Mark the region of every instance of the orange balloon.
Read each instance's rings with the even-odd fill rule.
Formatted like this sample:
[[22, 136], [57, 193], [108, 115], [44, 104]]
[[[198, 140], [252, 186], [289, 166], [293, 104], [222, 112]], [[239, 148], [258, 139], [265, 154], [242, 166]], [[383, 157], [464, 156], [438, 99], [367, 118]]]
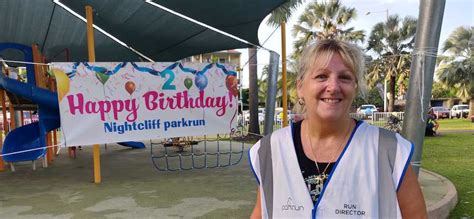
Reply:
[[132, 95], [132, 94], [135, 90], [136, 87], [134, 82], [132, 81], [128, 81], [127, 83], [126, 81], [125, 88], [130, 95]]
[[226, 77], [226, 86], [232, 95], [236, 97], [238, 94], [238, 81], [235, 76], [230, 75]]

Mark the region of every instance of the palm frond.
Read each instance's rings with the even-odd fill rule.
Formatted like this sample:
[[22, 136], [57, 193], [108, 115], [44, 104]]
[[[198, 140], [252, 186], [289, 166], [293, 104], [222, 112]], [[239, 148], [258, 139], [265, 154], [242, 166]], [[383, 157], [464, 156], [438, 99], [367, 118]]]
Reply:
[[267, 24], [271, 26], [278, 26], [282, 23], [284, 22], [286, 23], [291, 16], [294, 11], [302, 4], [303, 0], [288, 0], [287, 2], [283, 3], [283, 4], [272, 11], [270, 16], [268, 20], [267, 19]]

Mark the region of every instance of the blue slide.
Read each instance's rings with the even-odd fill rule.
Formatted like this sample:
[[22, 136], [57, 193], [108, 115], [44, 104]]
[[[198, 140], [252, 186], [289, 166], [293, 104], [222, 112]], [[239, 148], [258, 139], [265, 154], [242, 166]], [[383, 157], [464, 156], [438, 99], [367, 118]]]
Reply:
[[144, 143], [140, 142], [134, 142], [130, 141], [128, 142], [121, 142], [117, 143], [123, 146], [139, 149], [145, 148], [145, 147]]
[[27, 150], [32, 150], [28, 152], [9, 155], [3, 157], [5, 161], [12, 162], [34, 160], [45, 155], [46, 149], [33, 150], [32, 149], [44, 147], [46, 146], [46, 133], [60, 126], [59, 111], [57, 99], [54, 93], [48, 90], [40, 88], [5, 77], [4, 74], [0, 74], [0, 87], [14, 94], [30, 100], [36, 104], [38, 104], [39, 122], [36, 122], [14, 129], [6, 136], [2, 150], [2, 154], [7, 154]]

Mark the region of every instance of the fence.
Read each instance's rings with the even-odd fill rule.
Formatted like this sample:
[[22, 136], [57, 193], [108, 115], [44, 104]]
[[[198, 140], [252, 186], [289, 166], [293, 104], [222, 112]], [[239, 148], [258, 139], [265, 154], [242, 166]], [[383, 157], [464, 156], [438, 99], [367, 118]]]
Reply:
[[[241, 119], [243, 118], [240, 114], [239, 117], [238, 124], [240, 128], [241, 126], [243, 130], [243, 134], [246, 135], [250, 133], [248, 133], [249, 125], [249, 120], [247, 119]], [[273, 124], [273, 128], [274, 130], [279, 129], [283, 127], [283, 121], [279, 119], [274, 119]], [[264, 120], [259, 119], [260, 136], [261, 135], [263, 135], [264, 129]], [[293, 119], [289, 118], [289, 122], [292, 122], [292, 120]], [[255, 134], [254, 132], [253, 134]]]
[[380, 127], [384, 127], [386, 126], [390, 116], [394, 116], [398, 118], [399, 120], [403, 122], [404, 120], [404, 112], [377, 112], [369, 114], [359, 113], [350, 113], [350, 116], [355, 119], [359, 120], [363, 120], [363, 121], [376, 126]]
[[[374, 113], [369, 114], [359, 113], [350, 113], [351, 117], [357, 120], [363, 120], [363, 121], [376, 126], [380, 127], [384, 127], [387, 125], [390, 116], [394, 116], [398, 118], [399, 120], [403, 122], [404, 118], [404, 112], [376, 112]], [[243, 126], [244, 134], [244, 135], [248, 134], [249, 120], [243, 120], [241, 115], [239, 115], [239, 126]], [[277, 119], [276, 118], [273, 122], [274, 126], [274, 130], [282, 127], [282, 121]], [[264, 121], [260, 120], [259, 119], [260, 133], [263, 134], [263, 129]], [[292, 122], [291, 119], [290, 117], [290, 122]]]

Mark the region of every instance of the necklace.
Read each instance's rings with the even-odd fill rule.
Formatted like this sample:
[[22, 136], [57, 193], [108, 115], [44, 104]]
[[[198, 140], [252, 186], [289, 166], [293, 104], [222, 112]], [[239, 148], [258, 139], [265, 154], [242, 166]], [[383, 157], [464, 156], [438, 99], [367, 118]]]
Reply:
[[319, 196], [322, 191], [324, 185], [324, 181], [328, 178], [328, 174], [326, 172], [331, 163], [336, 157], [338, 153], [346, 141], [348, 131], [350, 130], [350, 125], [344, 136], [343, 140], [344, 139], [342, 144], [340, 144], [336, 151], [322, 172], [320, 171], [319, 166], [316, 159], [316, 155], [314, 152], [312, 145], [311, 138], [309, 134], [309, 125], [307, 122], [307, 133], [308, 139], [313, 157], [316, 168], [318, 172], [318, 175], [314, 178], [315, 190], [311, 191], [315, 196], [315, 197], [319, 197]]

